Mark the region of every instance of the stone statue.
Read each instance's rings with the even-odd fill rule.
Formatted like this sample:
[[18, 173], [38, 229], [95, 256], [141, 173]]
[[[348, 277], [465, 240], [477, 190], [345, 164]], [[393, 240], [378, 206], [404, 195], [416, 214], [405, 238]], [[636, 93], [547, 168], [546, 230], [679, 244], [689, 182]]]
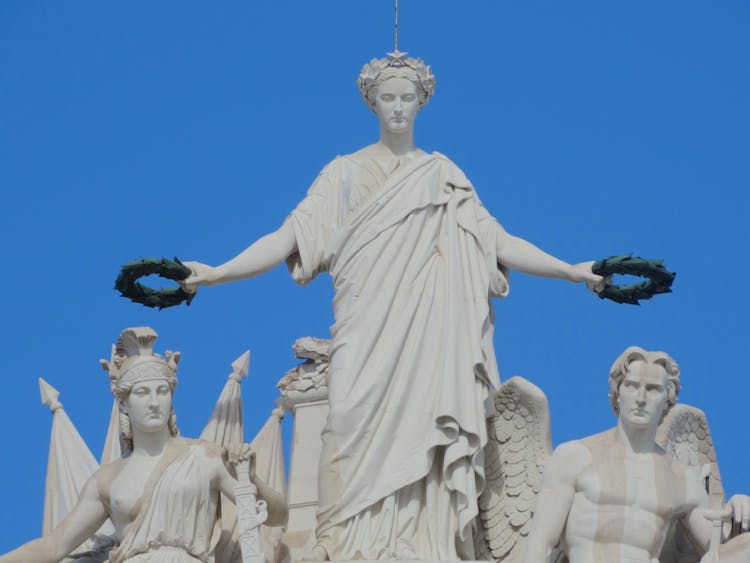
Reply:
[[508, 292], [508, 269], [575, 282], [601, 283], [588, 262], [573, 266], [506, 232], [482, 205], [471, 183], [457, 166], [443, 154], [422, 152], [414, 143], [414, 123], [418, 112], [433, 95], [435, 80], [428, 65], [397, 51], [365, 65], [357, 81], [363, 99], [379, 119], [380, 140], [354, 153], [336, 158], [324, 168], [306, 195], [278, 230], [259, 239], [236, 257], [217, 267], [188, 261], [193, 274], [181, 284], [187, 291], [259, 275], [285, 261], [297, 283], [307, 284], [322, 271], [331, 274], [335, 293], [328, 380], [330, 413], [324, 432], [319, 477], [318, 541], [310, 559], [473, 559], [474, 553], [472, 534], [478, 510], [477, 499], [484, 487], [483, 449], [487, 439], [483, 403], [491, 386], [500, 386], [492, 340], [494, 317], [490, 297], [505, 297]]
[[[220, 531], [216, 521], [220, 493], [234, 500], [236, 482], [224, 449], [210, 442], [179, 437], [172, 403], [179, 353], [165, 353], [166, 360], [152, 351], [157, 334], [148, 327], [127, 329], [121, 333], [110, 361], [104, 363], [109, 372], [112, 393], [118, 401], [120, 416], [120, 439], [123, 456], [118, 460], [100, 467], [86, 483], [73, 510], [49, 535], [30, 542], [0, 558], [0, 563], [56, 563], [88, 538], [109, 518], [114, 525], [116, 546], [109, 554], [109, 563], [193, 563], [213, 560], [213, 549]], [[280, 525], [287, 515], [284, 497], [255, 477], [252, 467], [250, 471], [260, 497], [268, 503], [268, 525]], [[232, 456], [238, 462], [251, 461], [255, 454], [246, 448]]]
[[[742, 535], [720, 546], [710, 546], [713, 530], [707, 485], [719, 476], [714, 464], [688, 465], [675, 459], [675, 455], [690, 463], [691, 451], [695, 462], [705, 460], [706, 447], [695, 447], [696, 441], [705, 441], [707, 425], [688, 423], [690, 415], [674, 419], [660, 436], [672, 440], [665, 449], [657, 443], [659, 424], [675, 403], [680, 389], [680, 373], [677, 364], [664, 352], [650, 352], [631, 346], [616, 360], [610, 372], [610, 400], [618, 419], [617, 427], [602, 433], [560, 445], [550, 457], [545, 469], [524, 559], [528, 563], [555, 561], [557, 545], [563, 550], [571, 563], [628, 562], [657, 562], [670, 532], [679, 526], [701, 553], [713, 547], [701, 561], [750, 561], [750, 534]], [[725, 516], [731, 517], [742, 531], [750, 529], [750, 496], [734, 495], [725, 506]]]
[[485, 450], [485, 469], [486, 487], [479, 500], [480, 513], [476, 546], [477, 558], [504, 563], [519, 563], [524, 555], [527, 540], [531, 531], [535, 500], [540, 490], [545, 464], [552, 453], [549, 406], [545, 394], [535, 385], [521, 377], [515, 376], [504, 382], [494, 394], [488, 419], [489, 438]]

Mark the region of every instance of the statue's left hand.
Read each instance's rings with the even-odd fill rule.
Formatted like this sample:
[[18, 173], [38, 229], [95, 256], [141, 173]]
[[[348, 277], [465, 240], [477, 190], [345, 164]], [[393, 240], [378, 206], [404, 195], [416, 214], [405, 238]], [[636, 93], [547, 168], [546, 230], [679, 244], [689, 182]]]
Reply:
[[587, 287], [591, 290], [598, 293], [602, 291], [606, 285], [608, 280], [602, 276], [593, 273], [592, 268], [595, 262], [593, 261], [587, 261], [571, 266], [570, 275], [570, 280], [575, 283], [582, 282], [586, 282]]

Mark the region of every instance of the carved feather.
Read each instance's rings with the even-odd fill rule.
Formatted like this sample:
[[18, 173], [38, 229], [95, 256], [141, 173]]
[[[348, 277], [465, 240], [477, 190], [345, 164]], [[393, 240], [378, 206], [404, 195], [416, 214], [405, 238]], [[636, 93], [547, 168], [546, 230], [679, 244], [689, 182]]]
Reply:
[[717, 495], [724, 497], [724, 491], [721, 480], [716, 454], [705, 414], [700, 409], [684, 404], [677, 404], [671, 409], [658, 429], [656, 440], [665, 450], [673, 455], [675, 459], [686, 465], [693, 466], [701, 466], [707, 463], [711, 465], [711, 471], [709, 476], [708, 491], [712, 496]]
[[116, 346], [116, 351], [118, 355], [128, 357], [142, 355], [152, 354], [153, 346], [157, 336], [156, 332], [149, 327], [136, 327], [126, 329], [121, 333]]
[[504, 383], [494, 396], [496, 414], [488, 419], [489, 440], [485, 450], [486, 465], [485, 469], [486, 487], [479, 500], [480, 519], [484, 542], [478, 548], [478, 554], [486, 555], [487, 547], [492, 560], [505, 563], [519, 562], [523, 556], [526, 541], [531, 528], [534, 502], [539, 488], [545, 462], [552, 452], [549, 410], [546, 397], [540, 389], [523, 378], [516, 376]]
[[[681, 463], [691, 466], [702, 466], [709, 463], [711, 468], [706, 485], [710, 497], [723, 500], [725, 496], [713, 443], [705, 414], [699, 409], [688, 405], [678, 404], [673, 407], [665, 417], [658, 430], [656, 442]], [[694, 563], [699, 561], [702, 555], [697, 551], [684, 526], [679, 523], [671, 529], [660, 558], [663, 563]]]

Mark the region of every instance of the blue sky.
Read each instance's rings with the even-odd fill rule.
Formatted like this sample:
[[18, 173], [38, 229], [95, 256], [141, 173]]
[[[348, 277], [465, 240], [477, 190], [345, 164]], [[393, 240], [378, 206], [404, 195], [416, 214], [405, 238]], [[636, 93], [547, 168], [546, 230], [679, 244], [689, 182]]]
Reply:
[[[325, 276], [300, 289], [282, 267], [253, 280], [202, 290], [191, 306], [156, 312], [119, 298], [111, 287], [122, 263], [143, 256], [174, 256], [218, 265], [281, 224], [327, 161], [377, 140], [377, 121], [360, 100], [354, 81], [363, 63], [392, 49], [392, 3], [388, 1], [139, 2], [134, 3], [5, 1], [0, 4], [0, 234], [4, 265], [1, 278], [0, 434], [5, 452], [1, 471], [5, 510], [0, 515], [0, 553], [40, 533], [51, 415], [39, 402], [37, 376], [59, 388], [65, 409], [98, 458], [111, 405], [106, 377], [98, 365], [123, 327], [148, 324], [161, 333], [157, 348], [183, 351], [176, 405], [182, 434], [198, 436], [235, 358], [248, 348], [253, 351], [250, 377], [244, 382], [246, 437], [251, 438], [272, 410], [277, 380], [296, 363], [290, 345], [301, 335], [327, 336], [332, 321], [330, 280]], [[678, 274], [672, 295], [658, 297], [639, 308], [609, 303], [570, 283], [512, 275], [511, 297], [496, 304], [496, 350], [503, 380], [520, 373], [549, 395], [554, 443], [598, 432], [615, 423], [607, 401], [607, 372], [612, 361], [629, 344], [668, 351], [684, 371], [681, 400], [707, 411], [728, 492], [750, 491], [745, 469], [750, 465], [746, 420], [750, 384], [745, 363], [750, 312], [745, 287], [750, 270], [746, 257], [750, 150], [750, 4], [746, 1], [484, 1], [464, 2], [401, 0], [400, 47], [431, 64], [437, 78], [436, 95], [417, 119], [417, 145], [447, 154], [465, 171], [488, 209], [512, 232], [573, 263], [628, 252], [664, 260]]]

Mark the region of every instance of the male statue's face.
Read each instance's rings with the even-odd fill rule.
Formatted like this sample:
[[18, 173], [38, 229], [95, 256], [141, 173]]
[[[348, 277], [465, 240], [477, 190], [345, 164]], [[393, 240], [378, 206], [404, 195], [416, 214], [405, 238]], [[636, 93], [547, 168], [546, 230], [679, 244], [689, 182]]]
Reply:
[[167, 425], [171, 410], [172, 394], [168, 383], [163, 379], [157, 379], [138, 382], [133, 386], [124, 403], [124, 408], [130, 419], [131, 426], [143, 432], [157, 432]]
[[639, 428], [658, 426], [668, 403], [667, 376], [666, 370], [661, 365], [651, 364], [641, 361], [635, 361], [630, 364], [628, 373], [620, 385], [619, 404], [619, 415], [623, 422], [631, 426]]
[[386, 80], [378, 86], [375, 99], [376, 112], [382, 127], [393, 133], [404, 133], [413, 129], [414, 121], [419, 108], [419, 101], [415, 84], [406, 78], [395, 77]]

